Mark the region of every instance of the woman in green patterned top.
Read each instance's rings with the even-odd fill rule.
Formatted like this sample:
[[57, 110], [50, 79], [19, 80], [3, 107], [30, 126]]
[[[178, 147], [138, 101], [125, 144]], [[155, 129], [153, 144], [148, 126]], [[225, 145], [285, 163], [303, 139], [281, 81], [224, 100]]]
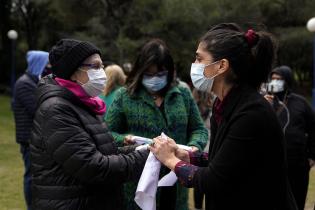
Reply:
[[[118, 144], [123, 145], [135, 144], [131, 138], [133, 135], [151, 138], [158, 136], [163, 132], [180, 144], [191, 146], [193, 151], [202, 150], [206, 143], [208, 138], [208, 132], [204, 125], [197, 107], [189, 89], [177, 83], [174, 77], [174, 62], [169, 50], [165, 43], [161, 40], [157, 39], [153, 39], [144, 44], [136, 59], [135, 64], [126, 81], [126, 88], [120, 88], [113, 102], [106, 115], [106, 122], [114, 137]], [[170, 187], [162, 187], [158, 188], [157, 208], [162, 210], [167, 209], [188, 210], [187, 199], [188, 201], [188, 190], [178, 185]], [[134, 201], [136, 187], [136, 183], [125, 185], [125, 199], [128, 210], [138, 209]], [[161, 174], [165, 174], [168, 172], [166, 168], [162, 168]]]

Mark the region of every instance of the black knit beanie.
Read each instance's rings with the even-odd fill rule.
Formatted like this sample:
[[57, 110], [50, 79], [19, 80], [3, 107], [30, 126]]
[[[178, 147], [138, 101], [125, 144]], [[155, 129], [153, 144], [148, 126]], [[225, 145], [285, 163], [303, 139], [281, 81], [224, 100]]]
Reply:
[[72, 39], [62, 39], [54, 46], [53, 46], [49, 53], [49, 60], [52, 67], [52, 73], [58, 77], [65, 79], [69, 79], [71, 75], [75, 72], [85, 59], [94, 54], [98, 54], [101, 55], [100, 50], [96, 46], [91, 43]]

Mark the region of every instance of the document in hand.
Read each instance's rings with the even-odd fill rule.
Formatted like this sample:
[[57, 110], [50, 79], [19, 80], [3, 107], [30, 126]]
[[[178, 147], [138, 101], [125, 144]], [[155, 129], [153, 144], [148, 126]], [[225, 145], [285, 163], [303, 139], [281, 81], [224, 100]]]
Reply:
[[132, 140], [133, 140], [138, 144], [142, 145], [143, 144], [148, 144], [152, 143], [153, 140], [152, 139], [138, 136], [132, 136]]
[[[138, 183], [136, 192], [135, 201], [140, 208], [144, 210], [156, 210], [156, 192], [158, 186], [171, 186], [175, 184], [177, 180], [176, 174], [172, 171], [168, 174], [163, 177], [159, 182], [158, 182], [161, 165], [160, 161], [156, 159], [152, 152], [150, 152], [144, 167], [142, 174]], [[191, 150], [191, 148], [187, 146], [183, 145], [177, 145], [181, 148], [187, 150]], [[148, 145], [139, 146], [139, 149], [146, 149]], [[166, 141], [167, 136], [163, 133], [161, 135]]]

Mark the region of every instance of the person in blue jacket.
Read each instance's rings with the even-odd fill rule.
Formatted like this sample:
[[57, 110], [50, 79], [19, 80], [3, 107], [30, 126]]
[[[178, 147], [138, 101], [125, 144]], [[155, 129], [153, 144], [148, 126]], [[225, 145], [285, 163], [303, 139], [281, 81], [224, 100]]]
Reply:
[[15, 120], [16, 128], [16, 142], [20, 145], [20, 149], [24, 163], [25, 168], [24, 179], [24, 192], [27, 208], [29, 210], [31, 205], [31, 186], [30, 163], [30, 159], [29, 155], [30, 151], [29, 146], [29, 142], [31, 131], [32, 124], [36, 106], [35, 95], [35, 91], [39, 80], [43, 71], [48, 63], [48, 52], [40, 51], [28, 51], [26, 56], [27, 64], [28, 64], [26, 72], [16, 81], [14, 89], [13, 104], [13, 108]]

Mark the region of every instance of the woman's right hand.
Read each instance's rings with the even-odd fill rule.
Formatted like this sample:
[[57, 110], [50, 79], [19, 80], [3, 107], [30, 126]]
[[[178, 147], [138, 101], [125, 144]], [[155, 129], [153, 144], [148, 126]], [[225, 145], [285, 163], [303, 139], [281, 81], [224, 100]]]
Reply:
[[135, 141], [131, 138], [134, 136], [130, 135], [126, 135], [124, 139], [124, 142], [122, 142], [126, 145], [131, 145], [135, 144]]
[[179, 148], [176, 143], [173, 139], [168, 137], [167, 139], [170, 146], [174, 148], [175, 150], [175, 156], [181, 160], [189, 163], [190, 161], [189, 155], [188, 151]]
[[188, 151], [187, 151], [183, 149], [177, 148], [176, 152], [175, 153], [176, 157], [183, 161], [187, 162], [188, 164], [190, 161], [189, 155]]

